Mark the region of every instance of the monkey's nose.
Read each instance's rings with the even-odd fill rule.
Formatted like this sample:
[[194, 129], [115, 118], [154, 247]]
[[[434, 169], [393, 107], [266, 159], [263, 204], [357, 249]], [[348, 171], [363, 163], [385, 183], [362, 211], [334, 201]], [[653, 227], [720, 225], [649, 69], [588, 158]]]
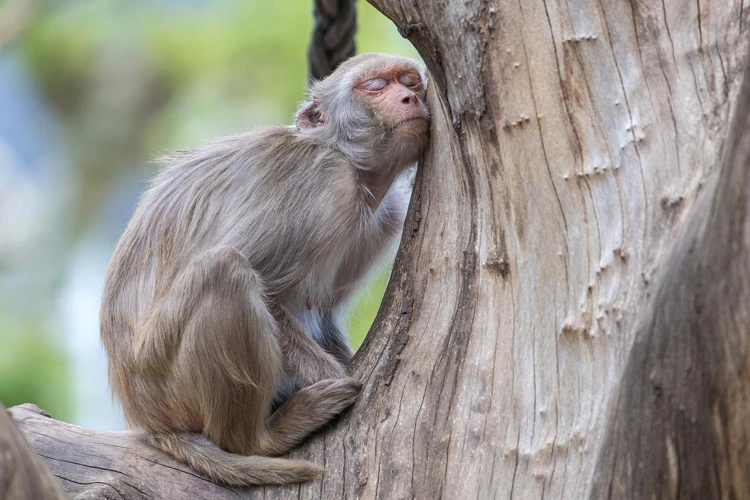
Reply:
[[400, 95], [401, 94], [399, 98], [400, 102], [404, 105], [413, 105], [417, 103], [417, 97], [415, 93], [409, 89], [404, 88], [399, 91]]

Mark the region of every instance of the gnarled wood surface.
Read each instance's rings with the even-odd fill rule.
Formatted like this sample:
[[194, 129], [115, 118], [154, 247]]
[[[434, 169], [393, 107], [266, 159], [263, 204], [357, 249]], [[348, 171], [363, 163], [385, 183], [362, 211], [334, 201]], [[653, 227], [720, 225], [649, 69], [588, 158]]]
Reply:
[[[741, 0], [660, 1], [593, 0], [463, 1], [373, 0], [420, 50], [433, 76], [431, 147], [420, 172], [390, 288], [372, 332], [354, 362], [353, 371], [365, 384], [361, 401], [338, 422], [293, 453], [327, 467], [323, 481], [291, 487], [222, 491], [227, 496], [282, 498], [622, 498], [739, 498], [748, 495], [750, 314], [748, 310], [750, 242], [746, 204], [750, 196], [745, 136], [747, 108], [737, 104], [748, 54], [748, 12]], [[137, 470], [146, 483], [163, 475], [157, 464]], [[55, 434], [33, 440], [37, 449], [54, 449]], [[46, 461], [57, 475], [62, 468], [52, 456]], [[170, 498], [189, 498], [176, 489]]]
[[608, 423], [609, 432], [601, 449], [592, 497], [645, 498], [658, 491], [669, 497], [732, 498], [750, 498], [750, 105], [750, 75], [747, 71], [730, 138], [720, 164], [710, 172], [686, 221], [683, 233], [674, 245], [649, 305], [642, 315], [639, 328]]
[[[9, 412], [38, 454], [42, 458], [69, 496], [78, 500], [111, 499], [191, 499], [238, 498], [238, 493], [230, 488], [210, 482], [165, 454], [143, 443], [134, 432], [108, 432], [96, 431], [55, 420], [33, 405], [27, 404], [11, 408]], [[39, 500], [53, 498], [40, 494], [19, 495], [19, 499]], [[0, 434], [7, 428], [0, 424]], [[0, 487], [0, 498], [5, 498]]]

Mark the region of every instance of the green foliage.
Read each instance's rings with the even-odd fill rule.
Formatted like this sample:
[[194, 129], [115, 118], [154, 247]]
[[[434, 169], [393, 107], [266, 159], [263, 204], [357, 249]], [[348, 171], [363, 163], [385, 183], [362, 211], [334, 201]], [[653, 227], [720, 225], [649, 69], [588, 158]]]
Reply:
[[375, 275], [370, 283], [360, 296], [356, 298], [349, 312], [348, 323], [348, 330], [352, 347], [356, 351], [360, 347], [366, 336], [378, 311], [383, 298], [390, 274], [390, 266], [382, 269]]
[[[182, 147], [199, 142], [217, 133], [228, 133], [253, 126], [288, 123], [305, 92], [307, 72], [306, 50], [312, 28], [312, 0], [286, 0], [282, 6], [269, 2], [213, 2], [203, 7], [166, 8], [158, 3], [99, 0], [95, 2], [64, 2], [51, 9], [26, 31], [21, 48], [51, 103], [71, 119], [89, 104], [91, 95], [107, 84], [106, 73], [119, 64], [130, 68], [131, 87], [137, 85], [139, 79], [152, 78], [167, 95], [163, 110], [154, 110], [156, 128], [143, 131], [149, 150]], [[379, 51], [416, 56], [416, 52], [397, 32], [393, 25], [365, 1], [358, 1], [358, 52]], [[190, 124], [192, 120], [213, 124], [209, 127]], [[104, 90], [117, 94], [118, 88]]]
[[72, 408], [69, 393], [68, 367], [65, 356], [59, 346], [45, 335], [43, 329], [27, 326], [10, 326], [14, 322], [0, 314], [0, 327], [5, 331], [0, 335], [3, 344], [0, 353], [0, 402], [7, 407], [25, 403], [33, 403], [49, 412], [56, 418], [65, 420], [70, 417]]

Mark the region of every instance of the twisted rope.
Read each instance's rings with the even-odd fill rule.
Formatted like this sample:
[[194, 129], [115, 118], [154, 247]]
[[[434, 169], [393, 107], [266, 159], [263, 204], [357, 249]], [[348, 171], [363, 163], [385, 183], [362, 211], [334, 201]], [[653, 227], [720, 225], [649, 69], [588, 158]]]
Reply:
[[310, 43], [308, 48], [309, 80], [320, 80], [327, 76], [342, 62], [353, 55], [355, 51], [354, 35], [356, 31], [356, 11], [354, 5], [354, 0], [314, 0], [314, 8], [313, 12], [315, 23]]

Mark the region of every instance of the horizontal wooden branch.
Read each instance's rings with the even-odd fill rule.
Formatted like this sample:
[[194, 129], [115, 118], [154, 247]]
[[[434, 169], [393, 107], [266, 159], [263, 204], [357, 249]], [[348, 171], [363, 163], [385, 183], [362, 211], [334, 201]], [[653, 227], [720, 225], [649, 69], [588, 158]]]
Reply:
[[197, 499], [252, 498], [254, 489], [250, 488], [236, 488], [219, 485], [203, 478], [171, 457], [143, 443], [135, 431], [111, 432], [97, 431], [55, 420], [33, 404], [25, 404], [8, 409], [12, 418], [56, 477], [61, 481], [65, 491], [77, 500], [111, 498], [130, 500], [147, 498], [176, 500], [185, 499]]

